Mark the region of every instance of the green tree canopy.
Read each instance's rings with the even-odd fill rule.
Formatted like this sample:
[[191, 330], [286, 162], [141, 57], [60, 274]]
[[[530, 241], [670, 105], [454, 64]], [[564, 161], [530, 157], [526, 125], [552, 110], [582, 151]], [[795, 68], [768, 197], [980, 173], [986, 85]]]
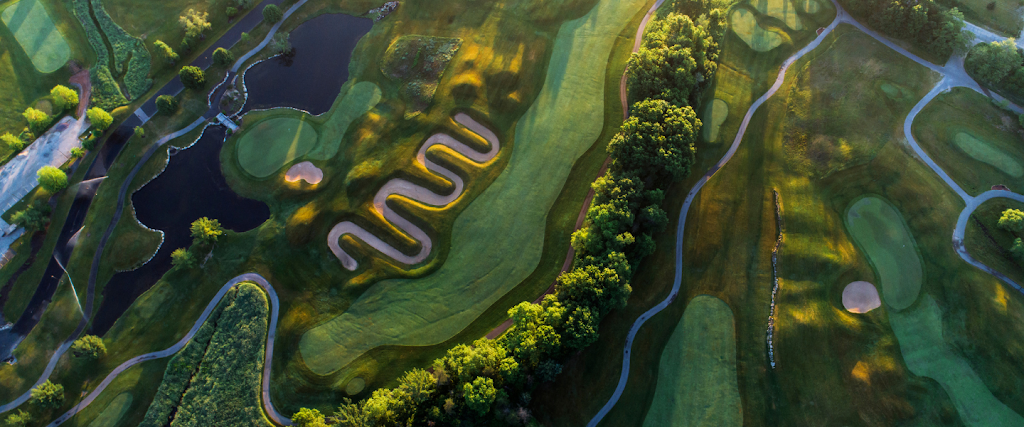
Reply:
[[86, 335], [76, 340], [75, 340], [70, 349], [72, 354], [74, 357], [89, 360], [95, 360], [103, 357], [106, 353], [106, 349], [102, 339], [100, 337], [93, 335]]
[[113, 122], [113, 117], [106, 111], [99, 107], [92, 107], [87, 112], [87, 117], [94, 128], [101, 130], [105, 130], [109, 128]]
[[24, 111], [23, 116], [28, 122], [30, 130], [34, 133], [39, 134], [43, 132], [51, 122], [51, 117], [43, 111], [30, 107]]
[[483, 415], [489, 412], [491, 406], [497, 396], [497, 391], [491, 378], [481, 377], [477, 377], [470, 383], [463, 384], [463, 395], [467, 406], [478, 414]]
[[235, 59], [234, 54], [228, 50], [222, 47], [218, 47], [213, 53], [213, 59], [215, 63], [222, 66], [226, 66], [231, 64]]
[[291, 419], [293, 423], [299, 427], [327, 427], [324, 416], [316, 409], [301, 408], [298, 412], [293, 415]]
[[554, 295], [548, 295], [542, 300], [542, 304], [534, 304], [530, 302], [523, 302], [507, 311], [514, 325], [504, 334], [502, 338], [521, 365], [536, 369], [543, 360], [556, 356], [562, 346], [561, 337], [556, 328], [561, 325], [565, 310]]
[[26, 142], [20, 138], [7, 132], [0, 136], [0, 140], [11, 150], [15, 152], [21, 151], [26, 146]]
[[965, 67], [973, 73], [977, 78], [990, 83], [998, 82], [1009, 75], [1013, 71], [1021, 67], [1022, 63], [1022, 58], [1016, 47], [1015, 39], [1009, 38], [1000, 42], [984, 43], [977, 46], [966, 59]]
[[717, 68], [718, 47], [707, 26], [717, 28], [724, 26], [724, 18], [719, 14], [713, 15], [714, 24], [708, 23], [703, 26], [695, 25], [689, 16], [671, 13], [664, 18], [652, 22], [643, 40], [643, 45], [639, 51], [631, 55], [628, 63], [630, 100], [636, 101], [646, 99], [663, 99], [675, 105], [689, 105], [696, 104], [701, 93], [700, 89], [710, 82]]
[[1024, 211], [1016, 209], [1008, 209], [1003, 211], [1001, 216], [998, 222], [998, 226], [1001, 228], [1016, 234], [1020, 235], [1024, 234]]
[[43, 166], [37, 173], [37, 175], [40, 186], [50, 194], [55, 194], [65, 189], [69, 183], [65, 172], [53, 166]]
[[1015, 257], [1019, 260], [1024, 261], [1024, 241], [1020, 238], [1016, 238], [1013, 244], [1010, 249], [1010, 251], [1014, 257]]
[[171, 258], [172, 265], [184, 268], [194, 268], [198, 264], [195, 256], [192, 252], [185, 248], [179, 248], [172, 251]]
[[79, 102], [78, 92], [72, 89], [62, 85], [58, 85], [51, 89], [51, 96], [53, 99], [54, 105], [57, 109], [62, 111], [69, 108], [73, 108], [77, 106]]
[[210, 245], [216, 242], [219, 237], [225, 233], [225, 231], [217, 219], [210, 219], [206, 217], [202, 217], [193, 222], [190, 229], [194, 242], [200, 245]]
[[264, 20], [268, 23], [275, 24], [283, 18], [283, 13], [277, 5], [273, 4], [268, 4], [270, 5], [265, 6], [262, 12]]
[[159, 113], [167, 115], [172, 115], [177, 111], [178, 107], [178, 102], [173, 96], [169, 95], [160, 95], [155, 102]]
[[14, 427], [23, 427], [29, 424], [33, 419], [30, 413], [24, 411], [19, 409], [17, 413], [13, 413], [9, 415], [6, 419], [6, 425]]
[[179, 72], [179, 76], [184, 86], [191, 89], [196, 90], [202, 89], [206, 84], [205, 73], [201, 68], [194, 66], [184, 66]]
[[176, 63], [180, 58], [178, 54], [168, 45], [164, 42], [160, 40], [156, 40], [154, 43], [154, 46], [159, 54], [161, 56], [170, 64]]
[[188, 49], [194, 47], [197, 41], [204, 37], [203, 33], [212, 28], [212, 24], [208, 20], [208, 12], [199, 12], [190, 8], [184, 15], [179, 16], [179, 24], [184, 31], [184, 38], [181, 44]]
[[645, 181], [652, 179], [662, 179], [679, 180], [687, 175], [695, 158], [695, 144], [701, 123], [690, 106], [678, 107], [659, 99], [647, 99], [634, 104], [631, 110], [632, 114], [623, 124], [620, 133], [614, 136], [607, 149], [612, 158], [612, 171], [637, 171]]
[[15, 212], [11, 217], [11, 222], [19, 226], [23, 227], [32, 232], [43, 230], [50, 221], [51, 208], [47, 203], [41, 200], [37, 200], [25, 209]]
[[32, 403], [44, 409], [57, 409], [63, 404], [64, 398], [64, 388], [62, 385], [54, 384], [49, 380], [45, 380], [47, 381], [32, 389], [30, 394]]

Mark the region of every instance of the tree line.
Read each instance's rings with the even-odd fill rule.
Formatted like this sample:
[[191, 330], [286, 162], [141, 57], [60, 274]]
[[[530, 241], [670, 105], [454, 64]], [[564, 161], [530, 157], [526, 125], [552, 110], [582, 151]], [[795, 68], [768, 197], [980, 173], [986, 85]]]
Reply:
[[965, 70], [981, 84], [1000, 93], [1011, 100], [1018, 103], [1024, 102], [1024, 55], [1017, 46], [1015, 39], [1011, 38], [1002, 41], [987, 43], [981, 43], [972, 48], [965, 60]]
[[[702, 122], [695, 116], [704, 91], [713, 80], [723, 31], [725, 11], [700, 0], [676, 0], [671, 13], [651, 23], [640, 50], [628, 62], [631, 114], [606, 148], [612, 161], [607, 172], [594, 183], [595, 197], [583, 227], [572, 235], [572, 245], [576, 251], [572, 269], [558, 277], [554, 294], [546, 296], [539, 305], [526, 301], [508, 310], [513, 324], [498, 340], [482, 339], [450, 349], [445, 356], [434, 361], [429, 370], [413, 369], [399, 379], [397, 387], [376, 389], [368, 399], [356, 403], [346, 399], [329, 421], [345, 426], [438, 425], [476, 425], [480, 424], [537, 425], [529, 410], [532, 393], [540, 384], [554, 379], [562, 371], [562, 363], [570, 356], [597, 341], [600, 320], [612, 310], [623, 307], [632, 291], [630, 280], [639, 263], [656, 249], [652, 235], [665, 229], [669, 219], [661, 206], [667, 186], [688, 176], [695, 159], [695, 145]], [[301, 427], [324, 426], [328, 421], [318, 410], [303, 408], [292, 419]]]
[[870, 27], [890, 37], [905, 41], [938, 58], [944, 59], [955, 53], [965, 53], [973, 38], [973, 34], [964, 30], [965, 26], [963, 14], [956, 7], [948, 9], [930, 0], [840, 0], [841, 4], [862, 22], [866, 22]]

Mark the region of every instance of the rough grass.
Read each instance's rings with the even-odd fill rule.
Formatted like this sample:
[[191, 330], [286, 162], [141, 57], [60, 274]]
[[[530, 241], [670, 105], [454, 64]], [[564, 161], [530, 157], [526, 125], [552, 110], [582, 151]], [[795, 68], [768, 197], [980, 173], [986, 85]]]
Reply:
[[797, 0], [750, 0], [750, 4], [756, 8], [759, 13], [781, 20], [789, 29], [798, 31], [804, 29], [795, 4]]
[[673, 425], [698, 426], [743, 426], [743, 415], [737, 383], [735, 325], [731, 308], [720, 299], [701, 294], [688, 303], [681, 323], [676, 327], [662, 353], [654, 397], [643, 423], [645, 427], [656, 427]]
[[487, 308], [528, 276], [538, 265], [543, 247], [545, 218], [561, 189], [573, 164], [596, 140], [602, 129], [605, 70], [614, 40], [643, 1], [600, 1], [585, 17], [563, 24], [555, 43], [543, 89], [535, 102], [517, 124], [513, 152], [505, 171], [459, 216], [452, 228], [451, 248], [446, 262], [435, 273], [421, 279], [392, 279], [376, 284], [357, 299], [345, 313], [310, 330], [300, 342], [300, 351], [307, 366], [315, 373], [326, 375], [343, 367], [364, 352], [383, 344], [428, 345], [445, 341], [467, 325]]
[[264, 178], [273, 174], [295, 159], [303, 156], [310, 151], [317, 142], [317, 133], [313, 126], [306, 122], [303, 116], [298, 119], [287, 117], [274, 118], [260, 122], [254, 126], [248, 127], [246, 132], [241, 136], [238, 145], [238, 159], [241, 166], [249, 173], [258, 178]]
[[[912, 130], [916, 139], [929, 156], [969, 194], [976, 195], [988, 190], [994, 185], [1005, 185], [1013, 191], [1023, 191], [1024, 187], [1021, 183], [1019, 172], [1024, 164], [1024, 147], [1021, 143], [1024, 133], [1015, 115], [998, 108], [986, 96], [966, 88], [955, 88], [949, 92], [940, 94], [921, 111], [915, 120]], [[975, 145], [959, 146], [971, 139], [982, 142], [982, 146]], [[964, 151], [973, 147], [972, 151]], [[983, 151], [976, 151], [980, 147]]]
[[718, 137], [720, 128], [722, 124], [728, 116], [729, 110], [728, 104], [726, 101], [716, 98], [706, 108], [705, 116], [702, 118], [703, 126], [703, 135], [706, 142], [715, 143], [720, 142]]
[[131, 392], [123, 392], [114, 398], [94, 420], [89, 425], [89, 427], [116, 427], [121, 419], [130, 407], [133, 401], [133, 396]]
[[21, 0], [3, 10], [2, 17], [3, 22], [14, 35], [38, 71], [42, 73], [50, 73], [59, 69], [70, 59], [71, 48], [58, 29], [42, 3], [37, 0]]
[[883, 291], [882, 295], [884, 303], [898, 311], [909, 307], [916, 299], [920, 291], [923, 274], [914, 239], [909, 233], [902, 216], [886, 201], [876, 197], [865, 197], [851, 205], [846, 216], [846, 225], [853, 239], [871, 262], [876, 271]]
[[[986, 27], [1006, 37], [1019, 37], [1024, 27], [1024, 18], [1022, 18], [1021, 9], [1024, 5], [1020, 0], [942, 0], [937, 2], [947, 7], [957, 7], [964, 15], [966, 20], [980, 26]], [[989, 9], [990, 4], [993, 8]]]
[[[964, 239], [965, 245], [972, 257], [989, 266], [1007, 275], [1018, 284], [1024, 282], [1024, 265], [1008, 250], [1012, 246], [1015, 238], [1013, 234], [998, 227], [997, 223], [1003, 212], [1007, 209], [1013, 209], [1024, 210], [1024, 204], [1012, 200], [996, 198], [988, 201], [977, 208], [968, 223]], [[1007, 288], [1008, 293], [1004, 293], [999, 299], [1004, 300], [1015, 295], [1010, 294], [1014, 290]]]
[[418, 113], [428, 106], [433, 97], [440, 79], [452, 58], [462, 44], [462, 39], [456, 38], [410, 35], [398, 38], [388, 49], [381, 61], [381, 71], [388, 77], [402, 83], [402, 96], [413, 106], [407, 115]]

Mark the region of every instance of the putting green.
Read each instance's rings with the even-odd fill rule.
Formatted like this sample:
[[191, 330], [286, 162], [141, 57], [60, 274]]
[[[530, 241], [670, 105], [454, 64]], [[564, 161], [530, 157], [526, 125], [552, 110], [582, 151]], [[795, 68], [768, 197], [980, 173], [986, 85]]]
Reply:
[[21, 0], [6, 8], [2, 14], [2, 20], [31, 59], [34, 66], [40, 73], [51, 73], [63, 66], [70, 58], [70, 47], [57, 28], [42, 4], [37, 0]]
[[718, 134], [721, 126], [728, 116], [728, 104], [723, 100], [716, 98], [706, 109], [704, 120], [703, 132], [705, 139], [709, 142], [718, 142]]
[[238, 144], [237, 155], [240, 164], [245, 171], [258, 178], [264, 178], [271, 175], [293, 160], [304, 155], [312, 149], [318, 140], [316, 131], [305, 119], [304, 115], [299, 118], [283, 117], [271, 118], [258, 123], [246, 130]]
[[974, 159], [986, 163], [1015, 178], [1019, 178], [1024, 176], [1024, 168], [1007, 153], [965, 132], [959, 132], [954, 137], [954, 141], [957, 147]]
[[654, 397], [643, 423], [643, 427], [678, 426], [743, 426], [742, 406], [737, 381], [735, 328], [732, 310], [723, 300], [707, 295], [701, 295], [694, 298], [686, 308], [681, 323], [676, 327], [662, 353]]
[[923, 273], [915, 242], [899, 212], [886, 201], [876, 197], [866, 197], [854, 202], [847, 211], [846, 224], [849, 233], [876, 270], [883, 290], [883, 299], [886, 304], [898, 311], [908, 307], [916, 300], [921, 288]]
[[543, 87], [534, 103], [516, 125], [514, 147], [508, 164], [500, 176], [461, 213], [453, 225], [450, 250], [446, 262], [435, 273], [420, 279], [399, 279], [382, 281], [366, 291], [341, 315], [305, 332], [298, 344], [302, 358], [314, 374], [326, 375], [343, 367], [368, 350], [383, 345], [421, 346], [440, 343], [462, 330], [497, 300], [529, 276], [539, 265], [544, 244], [547, 214], [557, 198], [575, 161], [594, 144], [602, 131], [604, 119], [604, 87], [608, 58], [617, 37], [646, 0], [602, 0], [585, 15], [562, 25], [555, 40]]
[[113, 427], [117, 425], [120, 420], [130, 407], [133, 400], [133, 395], [129, 392], [123, 392], [117, 395], [89, 425], [89, 427]]
[[946, 343], [943, 337], [942, 324], [942, 312], [934, 300], [930, 295], [925, 295], [920, 304], [910, 310], [889, 313], [889, 322], [898, 340], [903, 357], [908, 368], [916, 375], [928, 377], [938, 381], [949, 395], [959, 413], [961, 420], [968, 426], [988, 427], [1001, 426], [1024, 426], [1024, 419], [995, 397], [977, 374], [960, 354]]
[[318, 146], [309, 152], [308, 157], [319, 160], [327, 160], [333, 157], [337, 152], [344, 135], [351, 123], [374, 107], [381, 100], [381, 90], [374, 82], [359, 82], [352, 86], [343, 97], [339, 96], [332, 108], [330, 115], [321, 127], [321, 133]]
[[789, 28], [798, 31], [803, 29], [802, 24], [795, 7], [790, 0], [751, 0], [750, 4], [756, 8], [760, 13], [777, 18], [784, 22]]
[[817, 13], [820, 9], [820, 3], [815, 0], [804, 0], [803, 4], [803, 8], [804, 12], [809, 14], [813, 14]]
[[759, 24], [754, 13], [746, 9], [740, 8], [733, 11], [730, 17], [730, 26], [735, 33], [752, 49], [758, 52], [767, 52], [782, 44], [782, 37], [776, 29], [765, 30]]

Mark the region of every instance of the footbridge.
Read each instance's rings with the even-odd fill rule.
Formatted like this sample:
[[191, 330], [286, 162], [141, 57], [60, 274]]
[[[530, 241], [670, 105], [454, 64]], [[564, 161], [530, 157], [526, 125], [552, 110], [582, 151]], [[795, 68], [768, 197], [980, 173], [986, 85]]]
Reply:
[[219, 123], [227, 127], [233, 132], [237, 132], [240, 127], [229, 118], [222, 113], [218, 113], [216, 117]]

